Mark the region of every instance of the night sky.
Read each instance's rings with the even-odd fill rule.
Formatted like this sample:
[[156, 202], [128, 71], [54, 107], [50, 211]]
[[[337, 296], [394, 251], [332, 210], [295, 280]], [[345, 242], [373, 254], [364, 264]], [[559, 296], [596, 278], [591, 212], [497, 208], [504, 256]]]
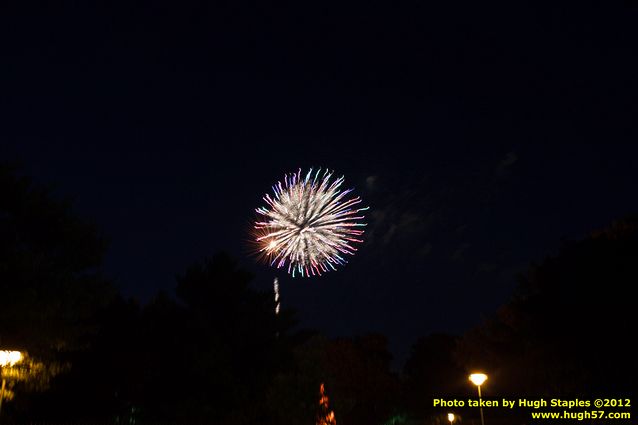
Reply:
[[[473, 2], [374, 2], [339, 4], [296, 2], [295, 6], [186, 1], [58, 2], [56, 6], [4, 3], [0, 8], [0, 160], [19, 163], [21, 172], [52, 188], [59, 197], [73, 199], [76, 213], [95, 222], [111, 242], [104, 269], [124, 294], [147, 301], [160, 290], [172, 291], [176, 276], [190, 264], [224, 250], [256, 274], [255, 286], [268, 291], [275, 276], [280, 278], [283, 306], [297, 310], [301, 326], [315, 328], [332, 336], [386, 333], [397, 361], [403, 361], [416, 338], [438, 331], [458, 334], [481, 321], [511, 296], [518, 277], [531, 263], [556, 253], [562, 241], [576, 239], [638, 209], [638, 135], [636, 97], [638, 93], [637, 4], [515, 2], [489, 5]], [[249, 255], [249, 232], [255, 209], [272, 184], [297, 168], [327, 167], [342, 175], [370, 207], [365, 244], [345, 268], [318, 278], [290, 279], [286, 274], [258, 263]]]

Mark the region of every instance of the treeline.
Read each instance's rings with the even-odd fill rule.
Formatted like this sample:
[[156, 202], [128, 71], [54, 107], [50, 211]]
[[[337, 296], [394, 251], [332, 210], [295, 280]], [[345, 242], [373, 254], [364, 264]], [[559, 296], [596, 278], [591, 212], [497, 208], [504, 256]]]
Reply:
[[[133, 424], [155, 423], [248, 424], [314, 424], [318, 415], [319, 385], [323, 382], [338, 424], [355, 425], [414, 423], [440, 423], [443, 411], [432, 406], [432, 398], [473, 396], [475, 390], [467, 382], [468, 372], [479, 368], [490, 375], [485, 395], [566, 397], [598, 394], [610, 397], [628, 397], [637, 376], [634, 337], [633, 287], [638, 281], [638, 219], [630, 216], [582, 240], [566, 244], [560, 254], [530, 267], [511, 300], [483, 323], [459, 336], [431, 335], [417, 341], [401, 373], [393, 372], [386, 339], [382, 334], [332, 340], [314, 332], [295, 330], [294, 312], [286, 310], [275, 316], [273, 294], [256, 292], [250, 285], [252, 277], [224, 253], [193, 265], [177, 278], [174, 297], [161, 293], [145, 306], [122, 297], [99, 271], [107, 244], [96, 227], [74, 216], [69, 204], [59, 201], [8, 166], [0, 166], [0, 349], [19, 349], [45, 366], [40, 372], [8, 384], [7, 391], [14, 399], [3, 404], [0, 420], [15, 423], [39, 421]], [[477, 412], [460, 411], [468, 419]]]

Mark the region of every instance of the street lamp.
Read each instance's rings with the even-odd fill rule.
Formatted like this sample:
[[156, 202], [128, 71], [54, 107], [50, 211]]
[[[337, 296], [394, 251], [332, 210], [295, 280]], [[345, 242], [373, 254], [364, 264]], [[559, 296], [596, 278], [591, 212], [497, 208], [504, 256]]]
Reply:
[[481, 403], [481, 386], [487, 379], [487, 375], [483, 373], [474, 373], [469, 376], [470, 381], [475, 385], [477, 386], [478, 390], [479, 402], [481, 421], [481, 425], [484, 425], [484, 420], [483, 411]]
[[454, 422], [455, 418], [455, 417], [454, 413], [448, 413], [447, 416], [447, 418], [451, 425]]
[[[12, 351], [0, 350], [0, 369], [8, 366], [10, 367], [22, 360], [23, 356], [20, 351]], [[2, 374], [2, 382], [0, 390], [0, 414], [2, 410], [2, 403], [4, 398], [4, 394], [6, 385], [6, 379], [4, 378], [4, 374]]]

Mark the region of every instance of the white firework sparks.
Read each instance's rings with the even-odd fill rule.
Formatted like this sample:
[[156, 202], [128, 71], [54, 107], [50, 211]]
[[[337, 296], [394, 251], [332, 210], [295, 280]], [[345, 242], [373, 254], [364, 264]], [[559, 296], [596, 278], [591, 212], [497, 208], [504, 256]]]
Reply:
[[256, 210], [265, 220], [254, 223], [257, 234], [256, 240], [260, 245], [260, 253], [265, 254], [270, 260], [270, 264], [279, 268], [287, 266], [287, 271], [294, 277], [297, 273], [302, 276], [319, 275], [330, 270], [336, 270], [335, 266], [346, 264], [344, 254], [353, 255], [357, 250], [352, 244], [364, 242], [359, 238], [364, 232], [361, 228], [367, 224], [360, 222], [365, 217], [359, 213], [369, 207], [355, 208], [361, 201], [360, 197], [345, 198], [353, 189], [339, 190], [344, 181], [343, 176], [331, 182], [332, 172], [318, 170], [314, 175], [312, 169], [303, 177], [299, 172], [286, 175], [283, 184], [279, 181], [273, 188], [274, 198], [267, 194], [262, 198], [269, 205]]
[[280, 305], [279, 298], [280, 300], [279, 285], [278, 278], [275, 278], [273, 283], [273, 287], [275, 304], [275, 314], [278, 315], [280, 310]]

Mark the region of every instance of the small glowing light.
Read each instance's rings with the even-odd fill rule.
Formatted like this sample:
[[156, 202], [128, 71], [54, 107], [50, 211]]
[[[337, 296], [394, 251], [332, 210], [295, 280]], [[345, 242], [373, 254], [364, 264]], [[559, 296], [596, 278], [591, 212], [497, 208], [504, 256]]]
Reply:
[[12, 366], [22, 360], [22, 353], [18, 351], [0, 351], [0, 366]]
[[469, 376], [470, 381], [474, 384], [478, 386], [481, 386], [487, 379], [487, 375], [482, 373], [474, 373]]
[[448, 413], [447, 416], [448, 421], [451, 423], [453, 423], [455, 419], [455, 415], [452, 413]]

